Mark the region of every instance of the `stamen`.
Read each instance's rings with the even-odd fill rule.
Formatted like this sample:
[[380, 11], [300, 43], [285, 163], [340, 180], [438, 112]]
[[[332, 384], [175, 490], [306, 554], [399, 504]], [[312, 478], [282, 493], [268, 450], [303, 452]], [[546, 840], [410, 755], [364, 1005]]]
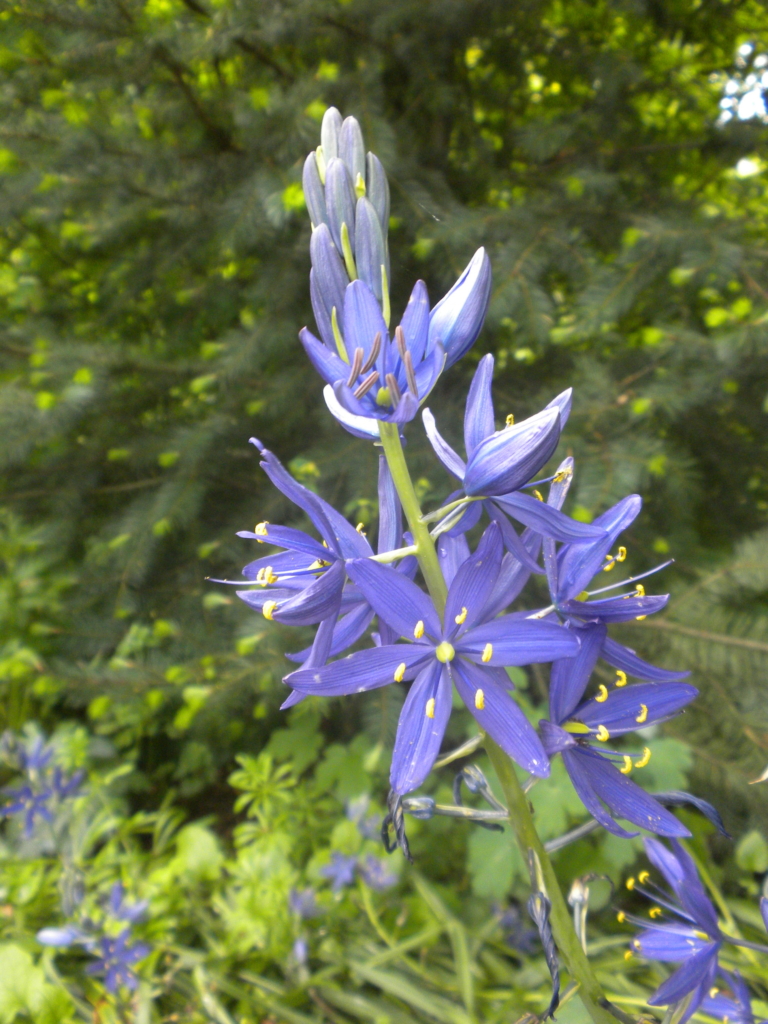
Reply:
[[483, 710], [485, 706], [484, 692], [482, 689], [478, 689], [475, 694], [474, 702], [475, 704], [475, 708], [479, 710]]
[[647, 615], [639, 615], [641, 616], [636, 616], [636, 621], [644, 621], [647, 617]]
[[467, 607], [462, 607], [461, 612], [457, 615], [456, 615], [454, 620], [456, 624], [460, 625], [464, 623], [466, 619], [467, 615]]
[[632, 771], [633, 765], [631, 757], [625, 754], [623, 758], [624, 762], [624, 766], [620, 770], [621, 773], [627, 775]]
[[544, 502], [544, 498], [539, 490], [535, 490], [534, 489], [533, 494], [538, 501]]
[[635, 721], [640, 724], [644, 723], [647, 719], [648, 715], [648, 707], [644, 704], [640, 704], [640, 711], [636, 717], [635, 716]]
[[489, 662], [493, 655], [493, 647], [491, 643], [487, 643], [484, 648], [481, 660], [485, 663]]
[[596, 702], [602, 703], [606, 701], [608, 697], [608, 692], [607, 688], [604, 684], [600, 684], [599, 689], [599, 693], [595, 698]]
[[636, 591], [636, 596], [641, 597], [647, 596], [646, 594], [644, 586], [640, 584], [637, 584], [635, 589]]
[[[675, 559], [671, 559], [637, 576], [631, 576], [626, 579], [622, 580], [610, 585], [589, 592], [590, 596], [594, 596], [634, 583], [636, 580], [643, 579], [660, 571], [673, 563]], [[625, 596], [634, 596], [631, 594]]]
[[625, 961], [630, 961], [628, 960], [632, 959], [633, 954], [631, 950], [626, 950], [624, 954], [624, 957]]
[[271, 600], [264, 603], [262, 610], [262, 613], [265, 619], [272, 621], [273, 619], [273, 614], [277, 607], [277, 601]]
[[606, 553], [605, 557], [609, 562], [603, 568], [603, 572], [609, 572], [615, 567], [616, 561], [612, 555]]
[[709, 990], [708, 994], [709, 998], [713, 998], [718, 994], [720, 990], [717, 986], [712, 986]]
[[434, 719], [435, 715], [435, 698], [430, 698], [427, 702], [425, 712], [427, 718]]
[[363, 522], [359, 522], [356, 527], [356, 532], [357, 532], [363, 536], [367, 536], [367, 535], [364, 529], [364, 524]]
[[651, 752], [650, 748], [646, 747], [643, 750], [643, 755], [640, 759], [635, 762], [635, 768], [642, 768], [646, 766], [649, 762], [651, 758]]
[[439, 644], [435, 650], [435, 657], [442, 663], [447, 663], [453, 660], [455, 656], [455, 649], [449, 642], [444, 641]]
[[309, 567], [309, 571], [329, 567], [330, 563], [319, 559], [313, 562]]
[[616, 558], [617, 562], [622, 562], [626, 560], [627, 554], [627, 550], [625, 546], [620, 546], [617, 553]]
[[385, 377], [386, 382], [390, 395], [392, 405], [397, 406], [401, 398], [401, 394], [398, 383], [395, 377], [392, 373], [388, 373]]
[[627, 879], [626, 883], [626, 888], [630, 891], [634, 890], [635, 884], [635, 878], [631, 876], [631, 877]]
[[269, 524], [268, 520], [255, 525], [254, 532], [257, 536], [257, 541], [260, 543], [263, 543], [263, 541], [259, 541], [258, 538], [260, 536], [267, 536], [268, 532], [267, 528]]
[[352, 387], [359, 376], [361, 372], [363, 363], [363, 350], [359, 347], [355, 347], [349, 375], [346, 382], [348, 387]]
[[409, 389], [414, 396], [418, 399], [418, 388], [415, 375], [411, 353], [407, 350], [402, 357]]
[[641, 884], [645, 884], [650, 878], [650, 873], [646, 870], [642, 870], [638, 875], [638, 880]]
[[402, 682], [406, 668], [406, 663], [403, 662], [398, 665], [394, 673], [394, 682]]
[[395, 337], [396, 345], [400, 356], [403, 361], [407, 350], [406, 341], [402, 327], [398, 326], [395, 330]]
[[624, 911], [619, 911], [617, 915], [617, 919], [618, 923], [623, 923], [626, 919], [626, 915]]
[[379, 380], [379, 371], [373, 371], [369, 376], [365, 378], [359, 386], [354, 392], [354, 397], [358, 399], [362, 398]]
[[649, 917], [653, 919], [660, 917], [662, 914], [662, 908], [655, 906], [649, 910]]
[[416, 624], [414, 631], [414, 637], [419, 640], [424, 634], [424, 622], [420, 619]]
[[621, 670], [617, 670], [617, 678], [615, 683], [616, 687], [622, 687], [627, 685], [627, 674]]
[[505, 423], [507, 427], [513, 426], [515, 422], [514, 414], [511, 413], [506, 416]]
[[596, 737], [598, 741], [605, 742], [610, 739], [610, 734], [608, 730], [604, 725], [600, 724], [598, 728], [596, 733]]
[[553, 478], [553, 483], [561, 483], [568, 479], [573, 473], [572, 469], [567, 468], [557, 472]]
[[376, 332], [371, 350], [361, 369], [360, 373], [365, 374], [369, 371], [377, 359], [381, 348], [382, 338], [381, 332]]

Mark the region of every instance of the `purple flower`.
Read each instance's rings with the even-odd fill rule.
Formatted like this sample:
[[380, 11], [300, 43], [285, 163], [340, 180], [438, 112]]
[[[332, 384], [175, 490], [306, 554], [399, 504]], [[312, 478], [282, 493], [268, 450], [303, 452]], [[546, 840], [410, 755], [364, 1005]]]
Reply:
[[[723, 992], [719, 987], [713, 986], [701, 1002], [700, 1009], [705, 1013], [722, 1020], [726, 1020], [733, 1024], [755, 1024], [754, 1014], [752, 1010], [749, 990], [738, 971], [731, 973], [721, 970], [719, 975], [725, 979], [731, 990], [731, 996]], [[764, 1020], [758, 1024], [767, 1024]]]
[[622, 817], [641, 827], [664, 836], [682, 836], [691, 834], [669, 812], [628, 777], [633, 768], [644, 765], [651, 755], [648, 749], [635, 761], [629, 754], [605, 748], [610, 739], [670, 719], [698, 695], [695, 687], [681, 683], [649, 683], [616, 688], [610, 691], [602, 684], [596, 697], [582, 699], [603, 644], [606, 627], [600, 625], [584, 630], [574, 630], [582, 639], [577, 657], [556, 661], [552, 667], [549, 699], [550, 718], [539, 723], [545, 751], [550, 756], [560, 753], [578, 796], [592, 815], [611, 833], [625, 837], [637, 835], [620, 827], [613, 817]]
[[578, 642], [571, 631], [550, 623], [532, 622], [512, 614], [488, 621], [483, 611], [496, 586], [502, 563], [503, 549], [499, 527], [492, 523], [481, 539], [477, 551], [460, 566], [450, 585], [442, 624], [431, 600], [411, 581], [394, 570], [365, 559], [352, 559], [346, 567], [349, 575], [383, 622], [408, 643], [392, 643], [361, 651], [321, 668], [301, 669], [283, 680], [299, 692], [333, 696], [355, 693], [406, 680], [414, 680], [402, 709], [395, 743], [390, 779], [394, 792], [402, 795], [416, 788], [428, 774], [437, 755], [450, 714], [452, 682], [480, 726], [526, 770], [541, 777], [549, 775], [549, 766], [541, 742], [508, 691], [513, 688], [503, 668], [572, 656], [578, 651]]
[[132, 965], [148, 956], [151, 948], [144, 943], [129, 944], [131, 929], [129, 925], [117, 938], [103, 936], [96, 945], [98, 960], [85, 968], [87, 974], [92, 975], [105, 974], [104, 984], [107, 990], [114, 994], [122, 986], [134, 991], [138, 985], [138, 978], [131, 969]]
[[37, 941], [44, 945], [54, 947], [68, 947], [76, 943], [82, 944], [87, 948], [95, 944], [95, 939], [80, 928], [71, 923], [61, 927], [50, 927], [40, 930], [36, 935]]
[[53, 812], [49, 804], [54, 794], [52, 789], [48, 788], [36, 793], [29, 785], [20, 788], [7, 790], [6, 793], [12, 800], [0, 809], [0, 814], [7, 817], [17, 814], [24, 814], [24, 833], [26, 838], [31, 838], [34, 832], [36, 819], [42, 819], [50, 823], [53, 819]]
[[456, 362], [472, 347], [482, 328], [490, 299], [492, 279], [490, 261], [484, 249], [480, 248], [450, 290], [431, 311], [429, 325], [429, 348], [440, 343], [447, 354], [446, 366], [450, 367]]
[[304, 937], [300, 937], [295, 940], [292, 949], [294, 959], [299, 966], [304, 966], [308, 961], [309, 950], [307, 941]]
[[315, 892], [311, 887], [300, 891], [293, 888], [289, 895], [289, 906], [292, 912], [302, 919], [309, 919], [320, 915], [321, 911], [316, 902]]
[[111, 916], [119, 920], [124, 920], [134, 924], [145, 916], [149, 903], [147, 899], [133, 903], [126, 902], [124, 889], [121, 882], [117, 882], [112, 886], [108, 905]]
[[391, 870], [386, 862], [372, 855], [368, 855], [365, 861], [359, 865], [360, 874], [366, 885], [375, 890], [382, 891], [392, 887], [399, 881], [398, 876]]
[[[645, 928], [631, 942], [631, 949], [649, 959], [673, 962], [681, 964], [649, 999], [649, 1005], [660, 1006], [678, 1002], [689, 994], [693, 994], [680, 1024], [685, 1023], [709, 996], [718, 968], [718, 955], [725, 938], [719, 928], [717, 914], [701, 883], [693, 860], [676, 840], [671, 841], [671, 852], [658, 840], [646, 837], [644, 844], [649, 861], [661, 874], [671, 890], [671, 894], [652, 883], [648, 872], [641, 872], [637, 879], [629, 879], [626, 886], [643, 894], [656, 905], [650, 910], [655, 922]], [[625, 913], [621, 918], [645, 926], [647, 922]]]
[[344, 855], [337, 851], [333, 851], [330, 863], [320, 868], [319, 873], [331, 881], [331, 888], [333, 892], [337, 892], [354, 883], [357, 860], [355, 856]]
[[54, 746], [45, 744], [45, 739], [42, 735], [37, 734], [23, 745], [19, 752], [20, 767], [28, 772], [41, 772], [48, 766], [54, 753]]
[[545, 410], [519, 423], [496, 430], [491, 391], [494, 358], [489, 354], [481, 360], [472, 382], [465, 409], [464, 432], [467, 463], [440, 436], [430, 409], [424, 410], [423, 419], [428, 438], [441, 462], [463, 485], [457, 494], [473, 500], [449, 516], [442, 525], [458, 523], [461, 530], [466, 531], [477, 523], [483, 510], [498, 523], [509, 551], [530, 571], [541, 572], [535, 560], [508, 520], [508, 515], [536, 533], [562, 541], [582, 543], [603, 538], [605, 533], [601, 526], [578, 523], [560, 511], [572, 470], [562, 469], [555, 478], [556, 484], [547, 503], [519, 492], [548, 461], [554, 453], [570, 409], [571, 394], [570, 390], [555, 398]]
[[347, 803], [346, 812], [347, 818], [356, 824], [359, 832], [365, 839], [378, 839], [381, 831], [381, 817], [377, 815], [366, 816], [370, 801], [368, 796], [365, 794]]

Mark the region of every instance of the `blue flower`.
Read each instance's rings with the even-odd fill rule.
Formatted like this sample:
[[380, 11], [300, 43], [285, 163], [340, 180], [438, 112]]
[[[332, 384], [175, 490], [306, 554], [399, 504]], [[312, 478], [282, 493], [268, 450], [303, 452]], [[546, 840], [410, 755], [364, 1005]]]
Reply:
[[[730, 1024], [755, 1024], [754, 1014], [752, 1010], [749, 990], [738, 971], [730, 973], [721, 969], [720, 976], [724, 979], [731, 989], [731, 996], [724, 992], [718, 987], [714, 986], [710, 989], [700, 1004], [700, 1008], [703, 1012]], [[764, 1020], [757, 1024], [767, 1024]]]
[[401, 713], [394, 749], [390, 779], [394, 792], [403, 795], [422, 783], [437, 756], [451, 709], [451, 682], [481, 727], [526, 770], [541, 777], [549, 774], [549, 765], [540, 740], [508, 691], [513, 688], [503, 668], [571, 656], [578, 651], [578, 642], [567, 628], [508, 615], [489, 621], [483, 611], [496, 586], [501, 569], [503, 549], [499, 527], [492, 523], [481, 539], [476, 552], [461, 565], [450, 584], [443, 623], [429, 598], [404, 575], [365, 558], [348, 562], [347, 573], [380, 617], [407, 644], [393, 643], [358, 652], [322, 668], [297, 670], [283, 681], [300, 692], [331, 696], [355, 693], [406, 680], [414, 680]]
[[105, 974], [104, 982], [106, 990], [114, 994], [122, 986], [134, 991], [138, 986], [138, 978], [131, 968], [134, 964], [148, 956], [151, 950], [147, 944], [139, 942], [130, 944], [131, 930], [130, 925], [117, 937], [101, 937], [92, 951], [99, 958], [84, 969], [88, 975]]
[[386, 862], [372, 855], [368, 855], [365, 861], [359, 864], [359, 868], [361, 876], [366, 885], [375, 890], [382, 891], [396, 885], [399, 879]]
[[544, 746], [549, 757], [560, 753], [577, 794], [588, 810], [609, 832], [624, 837], [635, 836], [638, 832], [628, 832], [615, 822], [614, 816], [624, 818], [641, 827], [664, 836], [682, 836], [691, 834], [669, 812], [628, 777], [633, 768], [646, 764], [650, 756], [648, 748], [636, 761], [627, 753], [606, 749], [605, 744], [612, 738], [670, 719], [698, 695], [695, 687], [681, 683], [645, 683], [609, 690], [602, 684], [596, 697], [582, 699], [603, 644], [606, 628], [598, 625], [588, 630], [576, 631], [582, 640], [576, 657], [557, 661], [552, 665], [549, 700], [550, 717], [539, 724]]
[[[442, 527], [459, 522], [459, 528], [465, 531], [477, 524], [483, 510], [500, 526], [507, 549], [530, 571], [541, 572], [535, 560], [508, 520], [508, 515], [536, 533], [559, 540], [580, 543], [604, 538], [605, 532], [600, 525], [578, 523], [559, 511], [566, 494], [561, 497], [557, 486], [549, 503], [519, 492], [553, 456], [570, 409], [571, 391], [567, 391], [553, 400], [543, 411], [517, 424], [512, 423], [500, 431], [496, 430], [491, 391], [494, 358], [489, 354], [481, 360], [473, 379], [466, 405], [464, 424], [464, 436], [468, 462], [464, 461], [439, 434], [431, 410], [424, 409], [423, 419], [428, 438], [441, 462], [462, 484], [462, 490], [456, 494], [469, 499], [445, 519]], [[554, 477], [558, 485], [566, 483], [572, 471], [569, 466]]]
[[35, 792], [30, 786], [24, 786], [17, 789], [10, 789], [5, 792], [11, 798], [10, 802], [0, 809], [0, 814], [7, 817], [17, 814], [24, 814], [24, 833], [26, 838], [31, 838], [34, 832], [36, 819], [41, 819], [51, 823], [53, 819], [53, 812], [49, 804], [54, 795], [52, 788], [46, 788], [39, 792]]
[[289, 895], [289, 906], [292, 912], [302, 919], [308, 919], [316, 917], [320, 915], [322, 910], [317, 906], [314, 889], [307, 888], [301, 891], [292, 889]]
[[110, 915], [119, 920], [125, 920], [132, 924], [141, 920], [145, 915], [149, 905], [148, 899], [129, 904], [125, 898], [125, 892], [121, 882], [116, 882], [112, 888], [110, 894], [108, 906]]
[[[671, 890], [671, 894], [649, 882], [650, 874], [642, 871], [637, 879], [629, 879], [626, 886], [641, 893], [655, 903], [650, 913], [654, 921], [631, 941], [631, 949], [649, 959], [672, 962], [681, 964], [649, 999], [649, 1005], [662, 1006], [678, 1002], [691, 993], [690, 1001], [681, 1020], [682, 1024], [700, 1007], [712, 988], [718, 968], [718, 955], [725, 939], [719, 927], [716, 911], [699, 878], [693, 860], [677, 841], [673, 839], [671, 852], [658, 840], [646, 837], [644, 844], [649, 861], [661, 874]], [[620, 914], [620, 919], [643, 925], [644, 921], [628, 914]]]
[[338, 892], [345, 887], [353, 884], [357, 865], [357, 857], [344, 855], [337, 851], [333, 851], [330, 863], [320, 868], [319, 873], [331, 881], [331, 888], [333, 892]]
[[446, 366], [450, 367], [462, 357], [473, 345], [480, 333], [489, 304], [492, 279], [490, 261], [484, 249], [480, 248], [450, 290], [431, 311], [429, 325], [429, 348], [440, 342], [447, 355]]

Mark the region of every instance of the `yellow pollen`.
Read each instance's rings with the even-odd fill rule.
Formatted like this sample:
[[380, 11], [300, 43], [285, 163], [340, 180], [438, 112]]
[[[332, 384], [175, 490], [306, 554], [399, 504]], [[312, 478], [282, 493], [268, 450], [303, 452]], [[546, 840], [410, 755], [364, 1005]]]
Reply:
[[278, 576], [273, 571], [272, 566], [267, 566], [258, 571], [256, 582], [263, 586], [277, 582]]
[[619, 923], [623, 923], [626, 919], [626, 915], [624, 911], [620, 911], [617, 915], [617, 920]]
[[649, 762], [651, 758], [651, 752], [650, 748], [646, 747], [643, 750], [643, 754], [641, 758], [635, 762], [635, 767], [640, 768], [645, 767]]
[[635, 888], [635, 877], [629, 877], [626, 882], [626, 888], [631, 891]]
[[475, 694], [474, 702], [477, 710], [483, 710], [485, 706], [484, 692], [482, 689], [478, 689]]
[[507, 427], [513, 426], [515, 422], [514, 414], [509, 413], [506, 417], [505, 423]]
[[624, 755], [623, 759], [624, 765], [620, 770], [621, 773], [627, 775], [632, 771], [633, 765], [632, 761], [630, 756]]
[[645, 884], [650, 878], [650, 873], [646, 870], [640, 872], [638, 876], [638, 880], [641, 884]]
[[435, 698], [430, 698], [426, 704], [425, 713], [427, 718], [434, 719], [435, 715]]
[[720, 990], [717, 986], [713, 986], [709, 991], [708, 996], [709, 994], [709, 998], [713, 998], [718, 994]]
[[366, 536], [366, 532], [364, 530], [364, 523], [361, 522], [357, 524], [356, 528], [356, 532], [364, 536]]
[[627, 685], [627, 674], [621, 670], [617, 670], [617, 678], [615, 683], [616, 687], [622, 687]]
[[641, 950], [641, 946], [640, 942], [636, 939], [634, 939], [631, 943], [632, 948], [636, 951], [640, 951]]
[[572, 475], [571, 469], [566, 468], [566, 469], [560, 471], [554, 476], [553, 481], [555, 483], [562, 483]]
[[277, 607], [277, 601], [271, 600], [266, 602], [263, 606], [262, 611], [264, 618], [271, 621], [273, 618], [273, 614]]
[[641, 597], [646, 596], [645, 587], [641, 584], [636, 584], [636, 596]]
[[647, 719], [648, 715], [648, 709], [646, 705], [642, 704], [640, 706], [640, 711], [636, 717], [635, 721], [640, 724], [644, 723]]
[[460, 625], [464, 623], [466, 619], [467, 615], [467, 608], [462, 606], [461, 612], [455, 616], [455, 623]]
[[447, 663], [453, 660], [455, 656], [455, 651], [453, 647], [449, 642], [444, 641], [439, 644], [435, 650], [435, 655], [438, 660], [443, 663]]
[[608, 730], [605, 726], [601, 724], [598, 728], [596, 733], [596, 737], [599, 741], [604, 742], [610, 739], [610, 734]]
[[641, 621], [645, 620], [647, 616], [646, 615], [636, 616], [636, 621]]
[[416, 624], [414, 631], [414, 637], [417, 639], [421, 638], [424, 634], [424, 624], [422, 620], [419, 620]]
[[600, 684], [599, 689], [599, 693], [595, 698], [596, 702], [602, 703], [606, 701], [608, 697], [608, 692], [607, 688], [604, 684]]
[[406, 663], [400, 663], [397, 667], [394, 673], [394, 681], [400, 683], [403, 679], [406, 668]]
[[312, 563], [309, 567], [310, 570], [314, 570], [326, 567], [329, 563], [323, 561], [319, 559]]
[[484, 648], [482, 656], [482, 661], [485, 663], [489, 662], [493, 654], [493, 647], [491, 643], [487, 643]]
[[606, 558], [608, 563], [603, 567], [603, 571], [606, 572], [611, 571], [614, 567], [616, 563], [614, 558], [610, 554], [606, 554], [605, 558]]
[[[257, 539], [261, 536], [266, 536], [268, 532], [267, 528], [269, 524], [267, 520], [256, 525], [253, 532], [257, 535]], [[263, 543], [260, 540], [259, 543]]]
[[538, 501], [544, 502], [544, 499], [541, 493], [538, 489], [533, 490], [533, 494]]
[[326, 541], [324, 539], [322, 542], [322, 546], [327, 549], [328, 547], [328, 545]]
[[586, 591], [582, 591], [577, 595], [575, 599], [583, 602], [587, 600], [590, 594]]
[[631, 950], [626, 950], [624, 954], [624, 957], [625, 961], [632, 959], [633, 954]]
[[652, 907], [649, 912], [649, 917], [653, 919], [660, 917], [662, 913], [662, 909], [659, 907]]
[[617, 562], [622, 562], [626, 560], [627, 554], [627, 550], [625, 546], [620, 546], [617, 553], [616, 558]]

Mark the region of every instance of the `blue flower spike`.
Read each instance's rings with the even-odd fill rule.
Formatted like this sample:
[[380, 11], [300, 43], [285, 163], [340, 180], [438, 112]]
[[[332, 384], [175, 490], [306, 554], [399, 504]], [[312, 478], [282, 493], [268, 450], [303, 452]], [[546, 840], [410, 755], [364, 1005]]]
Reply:
[[452, 683], [479, 725], [525, 770], [542, 777], [549, 775], [549, 764], [540, 740], [508, 692], [512, 687], [504, 668], [574, 656], [579, 644], [572, 632], [558, 625], [526, 620], [510, 614], [489, 620], [483, 612], [499, 578], [504, 550], [498, 525], [490, 524], [476, 550], [458, 569], [449, 589], [443, 622], [426, 594], [403, 574], [367, 559], [352, 559], [347, 565], [348, 574], [379, 616], [405, 643], [391, 643], [353, 654], [319, 669], [302, 669], [286, 677], [286, 684], [301, 692], [335, 697], [414, 679], [400, 716], [390, 778], [393, 790], [402, 796], [422, 784], [437, 757], [451, 709]]

